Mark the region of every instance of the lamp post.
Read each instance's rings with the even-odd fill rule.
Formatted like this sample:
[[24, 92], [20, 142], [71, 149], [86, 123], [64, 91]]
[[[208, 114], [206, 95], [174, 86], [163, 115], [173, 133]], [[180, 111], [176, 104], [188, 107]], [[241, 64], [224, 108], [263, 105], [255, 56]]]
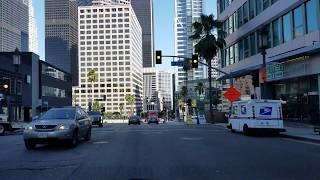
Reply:
[[266, 84], [265, 80], [266, 72], [266, 50], [268, 47], [268, 29], [267, 31], [266, 27], [262, 27], [259, 33], [259, 48], [261, 49], [262, 61], [262, 67], [260, 71], [261, 79], [260, 85], [261, 91], [261, 99], [265, 99], [266, 97]]
[[17, 120], [18, 114], [18, 85], [17, 81], [18, 79], [19, 67], [21, 63], [20, 57], [20, 53], [18, 49], [15, 49], [14, 53], [13, 54], [13, 64], [15, 68], [14, 79], [14, 98], [15, 96], [14, 103], [14, 116], [15, 120]]

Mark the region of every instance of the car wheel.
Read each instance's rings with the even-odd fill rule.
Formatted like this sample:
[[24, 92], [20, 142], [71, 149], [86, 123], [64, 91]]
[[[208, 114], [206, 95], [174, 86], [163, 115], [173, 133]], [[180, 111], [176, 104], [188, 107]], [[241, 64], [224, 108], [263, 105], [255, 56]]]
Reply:
[[5, 127], [4, 126], [0, 124], [0, 136], [4, 136], [5, 134]]
[[230, 124], [230, 129], [232, 133], [235, 133], [235, 131], [236, 130], [232, 129], [232, 124]]
[[131, 123], [128, 123], [129, 126]]
[[99, 127], [103, 127], [103, 123], [101, 123], [103, 122], [99, 123]]
[[91, 127], [90, 127], [85, 137], [85, 141], [87, 141], [91, 140]]
[[30, 150], [35, 149], [36, 145], [37, 144], [28, 140], [25, 140], [25, 146], [27, 150]]
[[72, 138], [70, 141], [69, 145], [71, 146], [69, 147], [76, 147], [78, 143], [78, 132], [76, 129], [73, 133]]
[[138, 124], [139, 125], [141, 125], [140, 121]]
[[245, 124], [243, 127], [243, 134], [247, 136], [249, 136], [249, 129], [247, 125]]

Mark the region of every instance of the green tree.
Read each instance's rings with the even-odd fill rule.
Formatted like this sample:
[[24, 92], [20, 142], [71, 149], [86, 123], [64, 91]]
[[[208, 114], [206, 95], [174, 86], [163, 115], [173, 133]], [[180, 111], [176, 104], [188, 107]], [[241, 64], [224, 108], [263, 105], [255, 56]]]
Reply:
[[181, 87], [181, 89], [180, 93], [182, 97], [184, 97], [185, 100], [188, 94], [188, 90], [186, 86], [182, 86], [184, 87]]
[[[225, 43], [224, 39], [222, 37], [225, 33], [221, 30], [223, 22], [216, 20], [215, 21], [212, 14], [208, 16], [206, 15], [202, 15], [199, 22], [197, 22], [193, 23], [193, 35], [189, 37], [195, 41], [196, 41], [196, 43], [194, 47], [195, 51], [201, 58], [205, 59], [208, 65], [208, 72], [209, 88], [209, 92], [212, 92], [212, 83], [211, 85], [212, 77], [212, 60], [217, 54], [219, 48], [222, 49]], [[212, 119], [213, 117], [213, 100], [211, 95], [209, 95], [210, 109], [210, 115]], [[213, 35], [213, 30], [217, 30], [218, 34], [218, 36]]]
[[93, 101], [93, 82], [97, 82], [98, 80], [98, 75], [94, 69], [92, 69], [88, 72], [87, 77], [89, 82], [91, 82], [91, 101]]
[[123, 115], [124, 105], [125, 104], [121, 103], [119, 104], [119, 108], [121, 116]]
[[130, 114], [133, 115], [134, 113], [133, 107], [134, 108], [133, 106], [135, 101], [135, 96], [133, 95], [126, 95], [125, 98], [128, 104], [131, 105], [131, 110]]
[[92, 110], [95, 111], [96, 111], [100, 112], [102, 107], [98, 101], [94, 101], [92, 106]]

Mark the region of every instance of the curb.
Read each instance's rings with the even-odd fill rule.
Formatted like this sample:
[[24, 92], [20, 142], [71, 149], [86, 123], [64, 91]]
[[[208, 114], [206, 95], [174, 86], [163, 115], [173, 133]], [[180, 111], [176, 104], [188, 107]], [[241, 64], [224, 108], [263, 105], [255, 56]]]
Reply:
[[297, 136], [285, 134], [280, 134], [281, 136], [285, 138], [298, 140], [303, 141], [309, 142], [313, 143], [320, 144], [320, 139], [318, 140], [319, 139], [314, 139], [305, 137]]

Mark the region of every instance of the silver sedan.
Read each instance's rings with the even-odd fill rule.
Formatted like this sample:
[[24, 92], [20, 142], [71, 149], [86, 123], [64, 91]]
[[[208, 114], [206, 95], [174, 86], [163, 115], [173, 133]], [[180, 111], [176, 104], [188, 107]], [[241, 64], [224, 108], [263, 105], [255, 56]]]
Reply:
[[35, 148], [37, 144], [44, 144], [54, 142], [66, 141], [70, 146], [75, 147], [77, 144], [79, 139], [83, 138], [88, 141], [91, 139], [91, 129], [92, 123], [90, 118], [87, 113], [80, 108], [75, 107], [73, 108], [55, 108], [48, 111], [38, 119], [29, 124], [25, 129], [24, 134], [24, 138], [25, 146], [28, 150]]

